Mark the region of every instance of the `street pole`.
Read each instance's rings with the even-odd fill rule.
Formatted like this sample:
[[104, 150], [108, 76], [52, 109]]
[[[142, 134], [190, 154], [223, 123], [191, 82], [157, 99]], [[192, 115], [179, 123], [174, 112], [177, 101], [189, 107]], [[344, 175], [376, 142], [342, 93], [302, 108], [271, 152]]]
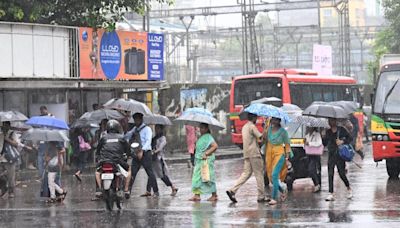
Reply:
[[317, 0], [318, 14], [318, 43], [321, 44], [322, 44], [321, 26], [321, 15], [320, 11], [321, 9], [320, 4], [320, 0]]
[[179, 18], [184, 26], [186, 30], [186, 43], [187, 51], [186, 55], [187, 63], [187, 78], [190, 79], [190, 82], [193, 82], [193, 79], [191, 75], [192, 75], [190, 69], [191, 69], [190, 66], [190, 47], [189, 43], [190, 41], [189, 34], [189, 30], [194, 19], [194, 15], [190, 16], [190, 21], [188, 25], [184, 22], [184, 18], [183, 16], [179, 17]]
[[150, 32], [150, 5], [149, 0], [146, 0], [146, 15], [147, 23], [147, 27], [146, 31], [149, 32]]

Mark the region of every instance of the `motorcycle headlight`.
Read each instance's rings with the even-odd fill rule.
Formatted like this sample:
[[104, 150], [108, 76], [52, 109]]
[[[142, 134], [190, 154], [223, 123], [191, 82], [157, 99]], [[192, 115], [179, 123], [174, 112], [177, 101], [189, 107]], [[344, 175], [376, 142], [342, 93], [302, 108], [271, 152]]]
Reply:
[[377, 138], [378, 141], [382, 141], [383, 140], [383, 136], [382, 135], [378, 135]]

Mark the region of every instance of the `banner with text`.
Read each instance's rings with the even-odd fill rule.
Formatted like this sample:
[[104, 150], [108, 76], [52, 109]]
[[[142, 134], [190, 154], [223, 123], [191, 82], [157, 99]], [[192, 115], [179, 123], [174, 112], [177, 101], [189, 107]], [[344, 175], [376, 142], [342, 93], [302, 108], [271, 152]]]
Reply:
[[119, 31], [107, 32], [101, 28], [95, 31], [91, 28], [80, 28], [79, 34], [80, 66], [80, 77], [87, 79], [131, 80], [163, 80], [163, 35], [149, 34], [145, 32], [139, 32]]
[[312, 67], [314, 71], [317, 71], [319, 75], [332, 75], [332, 47], [330, 46], [324, 45], [314, 44], [313, 49], [313, 62]]

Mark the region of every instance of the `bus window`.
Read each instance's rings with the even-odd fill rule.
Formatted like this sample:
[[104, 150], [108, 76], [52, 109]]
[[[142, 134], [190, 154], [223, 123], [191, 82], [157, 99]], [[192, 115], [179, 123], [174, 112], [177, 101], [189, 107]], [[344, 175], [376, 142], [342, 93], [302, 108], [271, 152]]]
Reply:
[[313, 86], [312, 91], [313, 102], [314, 101], [324, 101], [323, 98], [322, 93], [321, 86]]
[[276, 97], [282, 99], [282, 83], [280, 78], [250, 78], [248, 79], [236, 80], [234, 86], [234, 105], [244, 105], [248, 104], [252, 101], [258, 99], [266, 97]]

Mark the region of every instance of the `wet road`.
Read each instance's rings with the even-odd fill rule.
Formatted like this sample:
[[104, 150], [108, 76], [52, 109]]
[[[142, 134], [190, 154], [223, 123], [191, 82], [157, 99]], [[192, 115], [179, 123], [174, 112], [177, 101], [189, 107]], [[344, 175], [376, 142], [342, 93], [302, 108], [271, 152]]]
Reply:
[[333, 227], [371, 227], [375, 226], [388, 227], [400, 227], [400, 181], [388, 181], [384, 162], [378, 166], [372, 161], [370, 147], [367, 145], [365, 161], [360, 161], [357, 155], [356, 159], [362, 166], [362, 170], [353, 165], [348, 163], [348, 175], [353, 191], [354, 196], [352, 200], [345, 199], [345, 188], [338, 175], [335, 175], [335, 182], [336, 202], [324, 202], [328, 192], [326, 160], [325, 158], [322, 173], [322, 191], [316, 194], [312, 193], [311, 180], [305, 179], [297, 180], [294, 185], [294, 190], [289, 196], [285, 203], [274, 206], [256, 203], [256, 185], [254, 176], [237, 192], [238, 204], [231, 204], [224, 191], [232, 186], [241, 173], [242, 163], [241, 159], [221, 160], [216, 162], [217, 180], [217, 186], [220, 200], [216, 203], [212, 203], [205, 201], [194, 203], [186, 200], [191, 197], [190, 186], [191, 171], [186, 164], [175, 164], [170, 167], [171, 176], [179, 190], [176, 197], [169, 196], [170, 190], [159, 181], [161, 195], [159, 199], [138, 197], [145, 189], [145, 174], [142, 169], [137, 178], [131, 199], [125, 202], [121, 213], [105, 211], [105, 206], [103, 202], [90, 200], [94, 191], [94, 178], [88, 174], [83, 177], [84, 182], [80, 184], [70, 175], [63, 175], [63, 183], [68, 191], [67, 199], [62, 203], [51, 205], [47, 205], [44, 200], [38, 197], [39, 183], [27, 180], [22, 182], [17, 189], [15, 199], [0, 199], [0, 227], [26, 227], [30, 226], [55, 227], [244, 227], [276, 226]]

